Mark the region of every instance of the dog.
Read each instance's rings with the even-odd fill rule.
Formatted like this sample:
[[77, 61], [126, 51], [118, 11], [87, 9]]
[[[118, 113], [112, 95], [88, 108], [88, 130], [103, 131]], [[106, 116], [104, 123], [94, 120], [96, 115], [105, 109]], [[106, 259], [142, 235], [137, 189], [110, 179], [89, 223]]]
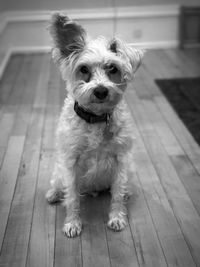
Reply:
[[133, 78], [136, 71], [140, 65], [143, 55], [143, 51], [135, 48], [116, 38], [109, 40], [101, 36], [94, 40], [90, 39], [81, 25], [62, 14], [57, 13], [52, 16], [49, 28], [53, 41], [52, 57], [59, 66], [63, 78], [66, 83], [67, 94], [58, 124], [56, 137], [57, 143], [57, 149], [55, 165], [51, 183], [51, 189], [47, 192], [46, 197], [49, 203], [61, 201], [66, 210], [66, 217], [63, 229], [64, 234], [69, 237], [74, 237], [80, 234], [82, 229], [82, 224], [80, 216], [80, 198], [82, 194], [87, 194], [109, 189], [111, 194], [111, 201], [108, 219], [108, 227], [116, 231], [122, 230], [127, 225], [127, 215], [125, 199], [127, 195], [131, 194], [130, 189], [132, 173], [134, 171], [133, 152], [134, 137], [132, 119], [124, 99], [124, 94], [128, 84]]

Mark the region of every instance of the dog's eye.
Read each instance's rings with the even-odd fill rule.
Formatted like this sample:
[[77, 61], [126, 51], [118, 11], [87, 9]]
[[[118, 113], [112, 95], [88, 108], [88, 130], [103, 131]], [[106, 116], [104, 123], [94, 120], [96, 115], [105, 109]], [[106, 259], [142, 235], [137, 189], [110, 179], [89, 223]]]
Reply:
[[121, 82], [121, 72], [120, 68], [119, 68], [114, 64], [110, 64], [106, 66], [106, 72], [108, 77], [112, 82], [116, 84], [120, 84]]
[[80, 68], [80, 72], [85, 75], [90, 74], [90, 72], [87, 66], [83, 66]]
[[108, 69], [109, 74], [116, 74], [118, 72], [118, 68], [114, 65], [113, 64], [109, 66]]

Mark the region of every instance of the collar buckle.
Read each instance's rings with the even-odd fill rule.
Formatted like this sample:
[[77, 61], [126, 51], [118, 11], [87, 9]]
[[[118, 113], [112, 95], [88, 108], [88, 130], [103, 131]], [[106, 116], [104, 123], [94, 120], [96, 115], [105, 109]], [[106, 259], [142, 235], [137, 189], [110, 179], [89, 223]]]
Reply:
[[110, 124], [111, 114], [107, 114], [106, 117], [106, 122], [107, 128]]

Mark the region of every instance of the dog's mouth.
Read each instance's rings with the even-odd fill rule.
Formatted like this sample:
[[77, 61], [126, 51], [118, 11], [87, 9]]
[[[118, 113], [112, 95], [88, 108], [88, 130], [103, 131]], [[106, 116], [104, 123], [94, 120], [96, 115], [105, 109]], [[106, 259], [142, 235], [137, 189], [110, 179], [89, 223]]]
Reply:
[[90, 102], [96, 104], [102, 104], [107, 103], [110, 101], [107, 99], [102, 99], [104, 100], [99, 99], [95, 99], [92, 101]]
[[108, 95], [104, 98], [97, 98], [93, 93], [90, 98], [90, 102], [93, 104], [100, 104], [98, 105], [103, 104], [105, 104], [110, 102], [111, 100], [111, 99], [110, 95]]

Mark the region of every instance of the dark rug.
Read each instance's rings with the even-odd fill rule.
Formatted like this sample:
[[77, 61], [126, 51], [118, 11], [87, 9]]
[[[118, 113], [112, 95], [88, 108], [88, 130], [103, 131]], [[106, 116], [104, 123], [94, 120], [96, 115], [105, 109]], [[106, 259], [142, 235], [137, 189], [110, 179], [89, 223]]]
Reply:
[[197, 142], [200, 146], [200, 77], [195, 78], [191, 78], [163, 79], [159, 79], [155, 81], [174, 109], [183, 122], [186, 126]]

